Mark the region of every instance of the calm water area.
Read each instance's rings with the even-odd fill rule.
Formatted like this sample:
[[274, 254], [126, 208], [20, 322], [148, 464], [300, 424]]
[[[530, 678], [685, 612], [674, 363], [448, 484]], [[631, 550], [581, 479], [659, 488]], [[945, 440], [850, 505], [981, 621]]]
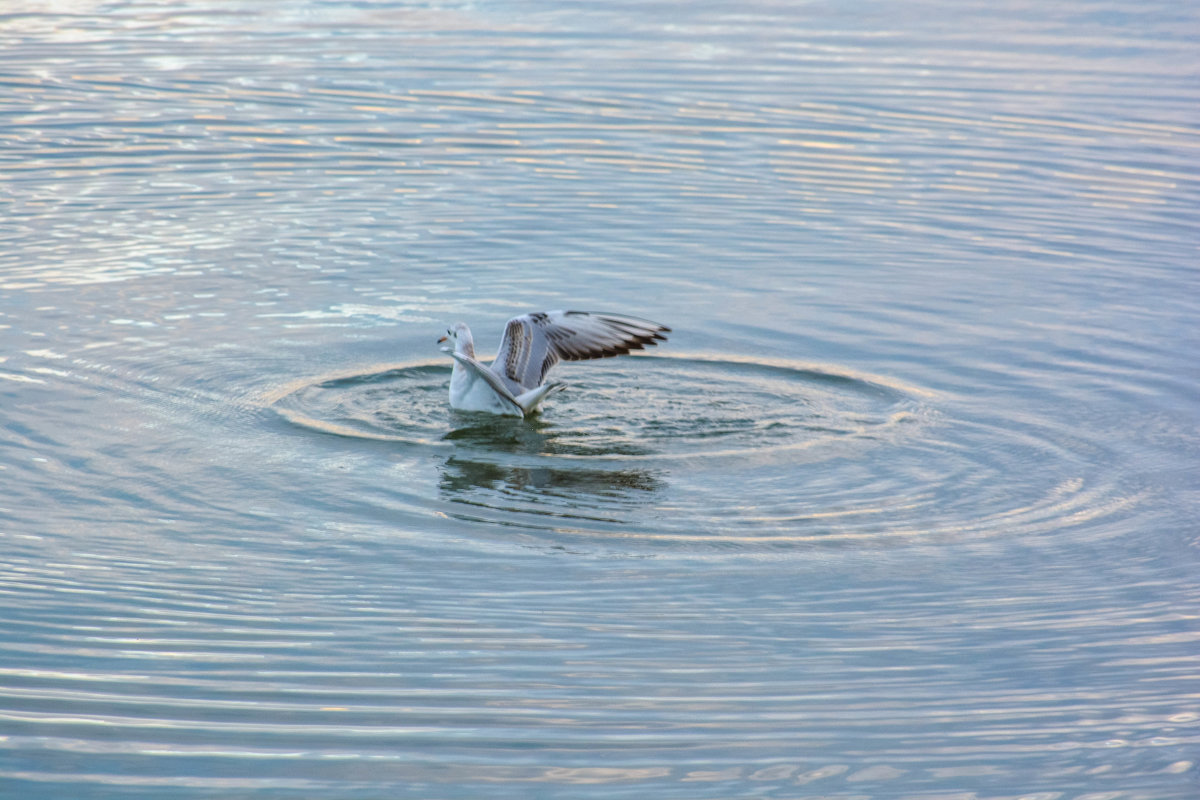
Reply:
[[[418, 800], [515, 799], [1195, 800], [1200, 784], [1200, 4], [1149, 0], [940, 2], [313, 0], [10, 0], [0, 7], [0, 799]], [[451, 363], [435, 339], [463, 320], [488, 358], [513, 314], [569, 308], [632, 314], [671, 326], [670, 340], [640, 355], [557, 367], [568, 387], [528, 421], [451, 412], [446, 399]]]

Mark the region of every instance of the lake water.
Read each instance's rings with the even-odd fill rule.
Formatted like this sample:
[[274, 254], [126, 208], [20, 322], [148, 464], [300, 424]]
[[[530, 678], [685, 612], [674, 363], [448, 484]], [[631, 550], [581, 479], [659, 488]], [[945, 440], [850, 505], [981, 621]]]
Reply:
[[[112, 2], [14, 2], [0, 18], [0, 798], [45, 799], [760, 798], [1187, 800], [1200, 796], [1200, 5], [1174, 2], [699, 2]], [[434, 343], [450, 323], [466, 320], [489, 355], [510, 315], [555, 307], [631, 313], [672, 326], [671, 339], [646, 355], [558, 367], [569, 388], [530, 421], [455, 414], [445, 405], [450, 362]]]

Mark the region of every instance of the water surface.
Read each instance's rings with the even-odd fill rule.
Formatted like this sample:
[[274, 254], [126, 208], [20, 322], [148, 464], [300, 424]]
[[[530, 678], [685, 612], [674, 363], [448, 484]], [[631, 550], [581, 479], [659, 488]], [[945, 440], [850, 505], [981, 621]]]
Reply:
[[[626, 3], [80, 3], [7, 6], [0, 20], [0, 598], [0, 796], [27, 798], [809, 798], [1194, 798], [1200, 789], [1197, 602], [1200, 418], [1197, 251], [1200, 19], [1187, 5], [1071, 2], [1035, 9], [1022, 4]], [[449, 363], [434, 342], [449, 323], [466, 320], [489, 353], [510, 315], [553, 307], [634, 313], [672, 326], [671, 340], [645, 355], [558, 368], [568, 387], [534, 420], [488, 419], [446, 408]]]

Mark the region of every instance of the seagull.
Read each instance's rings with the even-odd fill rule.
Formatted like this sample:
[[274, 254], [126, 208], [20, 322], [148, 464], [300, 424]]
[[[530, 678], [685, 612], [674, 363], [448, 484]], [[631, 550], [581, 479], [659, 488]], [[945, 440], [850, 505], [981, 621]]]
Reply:
[[565, 388], [561, 382], [545, 383], [547, 372], [560, 360], [574, 361], [623, 355], [666, 340], [670, 328], [648, 320], [616, 314], [556, 310], [529, 313], [509, 319], [496, 358], [487, 365], [476, 359], [471, 331], [464, 322], [455, 323], [438, 342], [455, 359], [449, 387], [450, 406], [456, 410], [487, 412], [500, 415], [522, 417], [532, 415], [547, 397]]

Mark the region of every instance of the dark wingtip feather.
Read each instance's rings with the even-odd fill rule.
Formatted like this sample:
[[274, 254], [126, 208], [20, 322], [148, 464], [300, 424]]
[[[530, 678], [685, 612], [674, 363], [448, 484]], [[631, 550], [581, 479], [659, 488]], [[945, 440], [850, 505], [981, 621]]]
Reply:
[[[647, 319], [623, 315], [573, 310], [563, 312], [564, 317], [592, 317], [603, 323], [620, 341], [608, 345], [599, 350], [580, 350], [569, 346], [569, 336], [550, 336], [558, 344], [560, 357], [566, 361], [576, 361], [619, 356], [642, 350], [649, 346], [656, 346], [658, 342], [667, 340], [666, 334], [671, 332], [670, 328]], [[572, 330], [566, 329], [565, 333], [574, 334]]]

